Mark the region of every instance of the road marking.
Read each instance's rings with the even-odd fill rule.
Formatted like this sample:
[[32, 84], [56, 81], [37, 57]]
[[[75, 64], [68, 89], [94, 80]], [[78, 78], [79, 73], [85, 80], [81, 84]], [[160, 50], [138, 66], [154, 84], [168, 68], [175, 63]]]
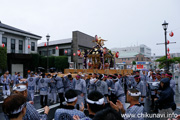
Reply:
[[[49, 109], [51, 109], [59, 106], [61, 104], [59, 103], [49, 106]], [[44, 112], [44, 108], [39, 109], [38, 110], [37, 109], [38, 113]]]
[[[36, 94], [34, 95], [35, 97], [40, 96], [39, 94]], [[5, 101], [0, 101], [0, 105], [1, 104]]]
[[34, 96], [41, 96], [39, 94], [35, 94]]

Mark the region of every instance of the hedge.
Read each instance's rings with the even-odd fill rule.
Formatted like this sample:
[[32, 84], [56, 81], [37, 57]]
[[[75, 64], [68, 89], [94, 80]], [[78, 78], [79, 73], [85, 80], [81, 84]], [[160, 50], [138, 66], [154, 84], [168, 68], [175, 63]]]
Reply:
[[[63, 72], [66, 67], [67, 69], [69, 65], [68, 61], [68, 57], [66, 56], [49, 56], [49, 68], [54, 67], [59, 71], [62, 71]], [[47, 57], [43, 56], [41, 56], [38, 54], [30, 54], [32, 55], [32, 59], [29, 67], [31, 71], [32, 70], [35, 71], [35, 68], [42, 67], [46, 69], [47, 67]]]
[[7, 48], [5, 47], [0, 47], [0, 69], [4, 70], [3, 71], [7, 69]]
[[66, 67], [67, 69], [69, 65], [68, 62], [68, 57], [66, 56], [57, 56], [59, 57], [55, 57], [55, 67], [56, 67], [58, 71], [62, 71], [63, 72]]

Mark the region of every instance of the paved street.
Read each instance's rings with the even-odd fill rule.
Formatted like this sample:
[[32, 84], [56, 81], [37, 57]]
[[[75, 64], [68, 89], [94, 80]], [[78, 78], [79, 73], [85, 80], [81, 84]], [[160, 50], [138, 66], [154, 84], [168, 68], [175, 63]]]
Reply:
[[[50, 110], [48, 117], [48, 120], [52, 120], [54, 118], [54, 114], [56, 110], [60, 104], [58, 103], [56, 104], [52, 104], [54, 105], [49, 104]], [[40, 97], [37, 93], [35, 96], [35, 100], [34, 105], [37, 110], [39, 113], [43, 113], [44, 112], [40, 105]], [[176, 96], [175, 100], [177, 105], [177, 108], [175, 112], [176, 114], [180, 114], [180, 93], [179, 95], [177, 88], [176, 91]], [[2, 97], [2, 93], [0, 93], [0, 116], [1, 120], [5, 120], [2, 112], [2, 102], [3, 104]], [[146, 111], [149, 113], [153, 113], [150, 111], [150, 103], [151, 103], [149, 99], [146, 99], [145, 110]], [[129, 105], [127, 102], [126, 107]], [[157, 120], [159, 119], [154, 119], [153, 117], [153, 120]]]

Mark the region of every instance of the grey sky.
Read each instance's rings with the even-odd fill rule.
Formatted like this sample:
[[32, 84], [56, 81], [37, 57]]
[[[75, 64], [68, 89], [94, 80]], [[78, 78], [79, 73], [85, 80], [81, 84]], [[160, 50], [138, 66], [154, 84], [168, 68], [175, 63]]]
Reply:
[[169, 24], [168, 31], [173, 30], [175, 35], [171, 38], [168, 34], [168, 40], [178, 42], [175, 44], [169, 45], [170, 53], [180, 52], [180, 0], [28, 0], [0, 0], [0, 19], [3, 23], [34, 33], [43, 37], [40, 42], [44, 42], [46, 34], [49, 33], [51, 37], [50, 40], [55, 40], [67, 38], [72, 38], [72, 31], [78, 30], [93, 36], [96, 34], [104, 39], [109, 40], [105, 44], [108, 48], [119, 47], [133, 46], [139, 44], [144, 44], [148, 46], [152, 49], [152, 53], [156, 53], [156, 55], [164, 55], [164, 45], [157, 46], [156, 43], [164, 42], [164, 31], [161, 25], [165, 19]]

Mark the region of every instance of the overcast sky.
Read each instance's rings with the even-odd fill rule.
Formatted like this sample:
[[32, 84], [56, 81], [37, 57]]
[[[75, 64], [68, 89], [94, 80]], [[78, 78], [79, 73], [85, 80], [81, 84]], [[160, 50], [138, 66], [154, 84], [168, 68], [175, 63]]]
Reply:
[[108, 40], [104, 45], [109, 48], [120, 47], [124, 47], [137, 45], [144, 44], [152, 49], [152, 54], [161, 55], [165, 55], [164, 45], [156, 45], [156, 43], [164, 42], [164, 31], [162, 27], [162, 23], [166, 20], [169, 24], [168, 31], [174, 31], [174, 37], [170, 37], [168, 34], [168, 39], [172, 42], [176, 42], [178, 43], [169, 45], [170, 53], [180, 52], [180, 0], [27, 0], [0, 0], [0, 19], [2, 23], [10, 25], [33, 33], [42, 36], [42, 40], [38, 43], [46, 41], [45, 37], [48, 32], [51, 37], [50, 40], [57, 40], [72, 37], [72, 31], [78, 30], [94, 37], [96, 34], [104, 39]]

